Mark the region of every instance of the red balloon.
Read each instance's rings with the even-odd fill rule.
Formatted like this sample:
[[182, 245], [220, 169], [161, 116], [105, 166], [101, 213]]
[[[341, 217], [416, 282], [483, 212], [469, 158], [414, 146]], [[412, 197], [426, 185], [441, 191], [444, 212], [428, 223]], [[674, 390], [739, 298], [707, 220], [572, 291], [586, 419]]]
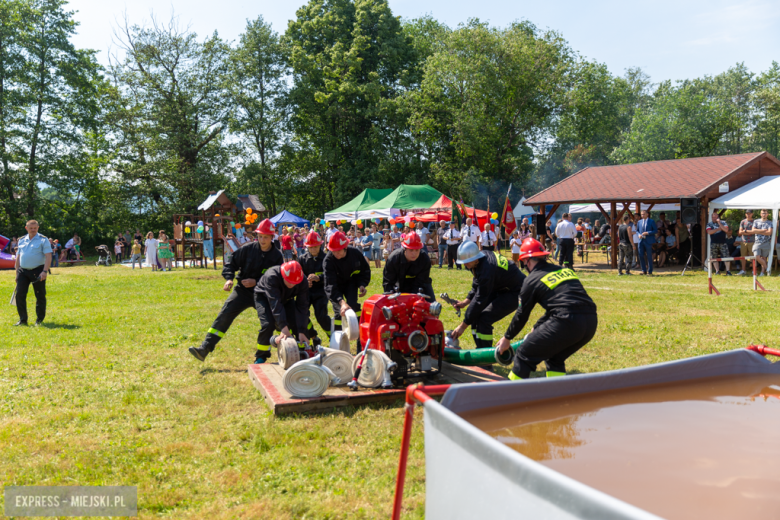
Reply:
[[362, 229], [364, 227], [362, 223], [358, 224], [357, 223], [357, 227], [360, 229]]
[[391, 218], [387, 220], [389, 221], [388, 222], [392, 225], [396, 223], [395, 219]]

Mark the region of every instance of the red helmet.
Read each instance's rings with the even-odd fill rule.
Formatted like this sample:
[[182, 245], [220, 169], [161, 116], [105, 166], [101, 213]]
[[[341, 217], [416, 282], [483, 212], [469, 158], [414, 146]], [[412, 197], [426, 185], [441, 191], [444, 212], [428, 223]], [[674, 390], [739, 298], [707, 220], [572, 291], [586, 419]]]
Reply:
[[289, 283], [296, 285], [302, 282], [304, 278], [304, 274], [302, 268], [298, 262], [293, 260], [285, 263], [281, 265], [281, 271], [283, 279]]
[[316, 231], [310, 231], [306, 237], [304, 244], [307, 247], [315, 247], [320, 246], [324, 243], [321, 237]]
[[338, 231], [331, 236], [328, 243], [328, 249], [331, 251], [337, 251], [345, 249], [349, 245], [350, 241], [344, 233], [340, 231]]
[[519, 260], [525, 260], [529, 258], [547, 256], [551, 254], [549, 251], [545, 251], [544, 248], [540, 242], [533, 238], [527, 238], [521, 243]]
[[256, 233], [263, 235], [274, 235], [276, 231], [274, 224], [268, 219], [264, 219], [260, 223], [256, 229]]
[[402, 246], [406, 249], [418, 250], [423, 248], [422, 242], [418, 234], [414, 232], [410, 232], [405, 235], [402, 241]]

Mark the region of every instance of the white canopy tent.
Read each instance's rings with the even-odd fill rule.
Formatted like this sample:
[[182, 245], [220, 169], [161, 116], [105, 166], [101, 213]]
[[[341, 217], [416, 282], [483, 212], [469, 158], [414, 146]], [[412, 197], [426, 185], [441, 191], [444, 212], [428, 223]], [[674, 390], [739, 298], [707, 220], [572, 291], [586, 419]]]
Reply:
[[[594, 202], [594, 204], [573, 204], [569, 206], [569, 213], [575, 214], [580, 213], [600, 213], [599, 209]], [[658, 204], [652, 205], [652, 211], [667, 211], [671, 212], [680, 210], [680, 206], [679, 203], [670, 203], [668, 204]], [[646, 210], [651, 207], [651, 204], [644, 203], [640, 203], [641, 210]], [[624, 205], [621, 203], [616, 203], [617, 211], [622, 211]], [[610, 203], [606, 202], [600, 203], [605, 210], [608, 210]], [[635, 204], [631, 203], [628, 207], [634, 210]]]
[[526, 199], [524, 196], [517, 202], [518, 203], [514, 206], [513, 213], [515, 220], [522, 220], [522, 218], [535, 215], [536, 213], [532, 207], [523, 205]]
[[[780, 211], [780, 176], [767, 176], [759, 179], [740, 188], [711, 201], [708, 210], [708, 222], [711, 222], [712, 210], [731, 209], [766, 209], [772, 211], [773, 227], [771, 238], [770, 255], [768, 259], [767, 275], [771, 272], [771, 267], [776, 245], [778, 218], [778, 211]], [[708, 234], [707, 239], [707, 257], [709, 261], [710, 237]], [[708, 261], [708, 269], [712, 268]]]

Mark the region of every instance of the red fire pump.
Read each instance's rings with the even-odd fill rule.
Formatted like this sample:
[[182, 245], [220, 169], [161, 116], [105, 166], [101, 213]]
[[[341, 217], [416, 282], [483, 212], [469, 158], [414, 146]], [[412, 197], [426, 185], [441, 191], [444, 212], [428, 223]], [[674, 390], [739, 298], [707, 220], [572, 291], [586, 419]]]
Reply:
[[403, 379], [410, 371], [429, 372], [433, 370], [433, 360], [437, 360], [437, 369], [441, 370], [443, 358], [444, 338], [444, 327], [439, 318], [442, 308], [440, 303], [427, 301], [425, 295], [419, 294], [396, 293], [392, 294], [373, 295], [363, 303], [360, 324], [360, 341], [363, 348], [370, 338], [370, 348], [383, 351], [398, 366], [392, 374], [393, 379]]

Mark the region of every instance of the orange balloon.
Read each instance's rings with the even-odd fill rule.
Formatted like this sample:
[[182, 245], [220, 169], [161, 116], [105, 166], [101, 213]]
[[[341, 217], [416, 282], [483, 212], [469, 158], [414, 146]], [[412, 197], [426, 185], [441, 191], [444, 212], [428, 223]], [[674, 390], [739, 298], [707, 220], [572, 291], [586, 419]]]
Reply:
[[235, 226], [238, 230], [239, 229], [243, 226], [239, 223], [236, 223]]
[[247, 214], [252, 214], [253, 210], [251, 208], [247, 208], [246, 211]]

